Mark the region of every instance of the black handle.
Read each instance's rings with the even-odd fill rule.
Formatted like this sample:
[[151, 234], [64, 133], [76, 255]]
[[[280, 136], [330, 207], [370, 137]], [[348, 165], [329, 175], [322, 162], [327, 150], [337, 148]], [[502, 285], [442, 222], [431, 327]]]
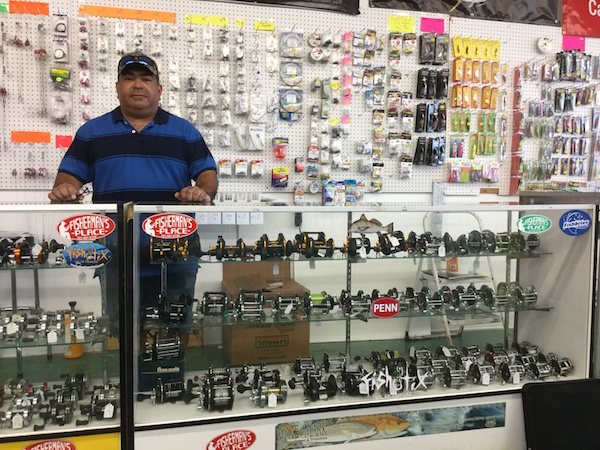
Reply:
[[89, 423], [89, 419], [85, 420], [76, 420], [76, 426], [81, 426], [88, 425]]
[[45, 424], [37, 425], [37, 424], [33, 426], [34, 431], [39, 431], [44, 430], [45, 426]]

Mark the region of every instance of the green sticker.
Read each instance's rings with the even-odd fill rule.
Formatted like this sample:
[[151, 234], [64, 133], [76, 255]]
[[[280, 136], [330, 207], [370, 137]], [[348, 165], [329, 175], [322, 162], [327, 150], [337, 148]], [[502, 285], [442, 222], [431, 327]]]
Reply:
[[528, 215], [520, 218], [517, 222], [517, 229], [522, 232], [529, 233], [542, 233], [548, 231], [552, 225], [552, 221], [547, 217], [540, 215]]
[[7, 3], [0, 3], [0, 12], [4, 13], [8, 13], [9, 11], [9, 4]]

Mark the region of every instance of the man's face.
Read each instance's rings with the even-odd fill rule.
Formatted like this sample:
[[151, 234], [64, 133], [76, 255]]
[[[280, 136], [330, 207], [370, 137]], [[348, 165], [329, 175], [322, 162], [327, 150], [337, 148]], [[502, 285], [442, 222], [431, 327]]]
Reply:
[[158, 82], [156, 77], [147, 70], [140, 68], [129, 68], [121, 74], [116, 84], [117, 95], [121, 106], [126, 112], [138, 112], [142, 113], [147, 112], [156, 112], [162, 91], [162, 87]]

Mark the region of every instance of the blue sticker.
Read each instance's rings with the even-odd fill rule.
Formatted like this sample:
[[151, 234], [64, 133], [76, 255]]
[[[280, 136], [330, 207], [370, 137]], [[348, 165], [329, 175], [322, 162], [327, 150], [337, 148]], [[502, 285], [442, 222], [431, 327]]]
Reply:
[[580, 210], [571, 210], [562, 215], [559, 222], [561, 231], [570, 236], [579, 236], [584, 234], [591, 228], [592, 222], [591, 218], [587, 212]]
[[97, 243], [89, 242], [84, 242], [75, 244], [69, 246], [63, 250], [63, 256], [67, 265], [74, 267], [78, 267], [97, 268], [106, 265], [110, 260], [112, 255], [109, 249]]

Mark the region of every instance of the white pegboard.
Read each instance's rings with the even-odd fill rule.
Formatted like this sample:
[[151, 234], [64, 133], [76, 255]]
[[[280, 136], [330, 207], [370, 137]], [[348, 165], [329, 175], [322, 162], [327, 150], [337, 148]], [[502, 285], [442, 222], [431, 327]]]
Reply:
[[[164, 107], [187, 118], [185, 83], [190, 74], [195, 74], [199, 87], [210, 76], [217, 82], [220, 27], [185, 24], [187, 14], [228, 17], [231, 51], [235, 49], [236, 19], [244, 19], [246, 89], [258, 87], [263, 95], [272, 96], [283, 86], [277, 74], [268, 74], [265, 65], [265, 40], [271, 32], [253, 31], [254, 20], [274, 22], [274, 36], [287, 31], [303, 32], [305, 39], [312, 32], [343, 33], [349, 31], [362, 32], [372, 28], [380, 36], [388, 36], [388, 17], [393, 14], [415, 18], [415, 32], [419, 33], [421, 16], [443, 19], [446, 31], [451, 35], [461, 35], [502, 40], [501, 61], [510, 64], [509, 83], [515, 66], [538, 56], [534, 45], [541, 36], [550, 37], [558, 49], [561, 37], [559, 28], [466, 19], [415, 12], [368, 8], [367, 0], [361, 0], [361, 15], [355, 16], [308, 10], [240, 3], [195, 2], [188, 0], [171, 1], [166, 9], [164, 2], [154, 0], [143, 3], [144, 10], [167, 10], [176, 13], [177, 40], [168, 39], [170, 24], [162, 23], [162, 37], [152, 36], [152, 21], [106, 18], [108, 47], [106, 71], [100, 71], [98, 44], [101, 17], [89, 16], [90, 45], [90, 80], [91, 104], [85, 108], [93, 118], [118, 106], [115, 90], [117, 61], [115, 27], [119, 24], [124, 26], [128, 52], [134, 49], [135, 27], [143, 27], [144, 33], [140, 38], [147, 52], [151, 52], [153, 40], [162, 42], [162, 54], [156, 57], [161, 73]], [[0, 189], [50, 189], [64, 151], [55, 147], [55, 135], [73, 135], [82, 121], [84, 107], [80, 102], [78, 55], [78, 2], [62, 0], [50, 4], [50, 16], [7, 14], [1, 16], [4, 32], [4, 73], [0, 72], [0, 84], [7, 88], [6, 107], [1, 109], [2, 142], [0, 153]], [[303, 120], [288, 124], [271, 113], [266, 121], [266, 149], [260, 153], [219, 146], [219, 134], [228, 127], [202, 125], [202, 92], [198, 92], [198, 128], [205, 134], [214, 133], [215, 141], [210, 147], [216, 159], [231, 158], [264, 159], [264, 175], [260, 178], [220, 178], [220, 192], [270, 192], [270, 169], [281, 166], [290, 168], [289, 193], [298, 181], [307, 187], [309, 182], [305, 173], [294, 173], [294, 158], [306, 156], [310, 129], [309, 111], [311, 106], [319, 101], [319, 95], [309, 87], [315, 78], [330, 78], [333, 64], [311, 64], [305, 55], [303, 59]], [[68, 14], [70, 29], [73, 115], [71, 123], [66, 125], [52, 123], [48, 117], [41, 117], [42, 104], [49, 110], [50, 83], [48, 73], [53, 65], [50, 54], [46, 61], [35, 60], [33, 49], [43, 46], [50, 51], [52, 47], [52, 17], [54, 13]], [[365, 106], [364, 89], [352, 87], [350, 135], [343, 139], [343, 152], [350, 154], [351, 170], [331, 169], [332, 179], [370, 179], [370, 174], [357, 173], [358, 160], [363, 156], [356, 154], [356, 142], [372, 139], [371, 109]], [[399, 181], [399, 159], [384, 156], [383, 192], [432, 192], [432, 183], [447, 180], [448, 167], [414, 166], [411, 180]], [[417, 54], [403, 55], [402, 84], [400, 90], [415, 93], [418, 69]], [[51, 144], [14, 144], [10, 142], [10, 130], [50, 131]], [[275, 135], [290, 138], [287, 157], [281, 162], [273, 157], [270, 142]], [[214, 57], [205, 59], [202, 54], [202, 32], [207, 27], [213, 32]], [[169, 81], [169, 60], [177, 62], [181, 89], [176, 93]], [[500, 183], [496, 185], [502, 194], [508, 193], [510, 168], [508, 161], [501, 168]], [[444, 191], [449, 194], [475, 194], [478, 186], [447, 185]], [[48, 178], [24, 178], [23, 174], [26, 167], [47, 167]], [[373, 66], [388, 66], [387, 40], [382, 53], [376, 53]], [[127, 1], [104, 0], [93, 5], [129, 8], [133, 6]], [[11, 44], [13, 35], [30, 40], [32, 46], [19, 48]], [[589, 53], [600, 53], [600, 40], [587, 39]], [[230, 83], [234, 92], [237, 62], [230, 58]], [[331, 105], [330, 117], [341, 117], [341, 105]], [[232, 128], [245, 122], [246, 118], [233, 115]], [[187, 29], [195, 29], [196, 42], [188, 43]], [[251, 62], [250, 53], [257, 47], [258, 63]], [[174, 95], [179, 107], [168, 106], [169, 98]], [[42, 97], [42, 72], [44, 76], [46, 102]], [[512, 89], [509, 95], [509, 108], [512, 112]], [[188, 46], [192, 48], [193, 60], [188, 57]], [[512, 130], [512, 114], [508, 113], [510, 130]], [[525, 146], [526, 155], [536, 152]], [[413, 133], [413, 148], [419, 134]]]

